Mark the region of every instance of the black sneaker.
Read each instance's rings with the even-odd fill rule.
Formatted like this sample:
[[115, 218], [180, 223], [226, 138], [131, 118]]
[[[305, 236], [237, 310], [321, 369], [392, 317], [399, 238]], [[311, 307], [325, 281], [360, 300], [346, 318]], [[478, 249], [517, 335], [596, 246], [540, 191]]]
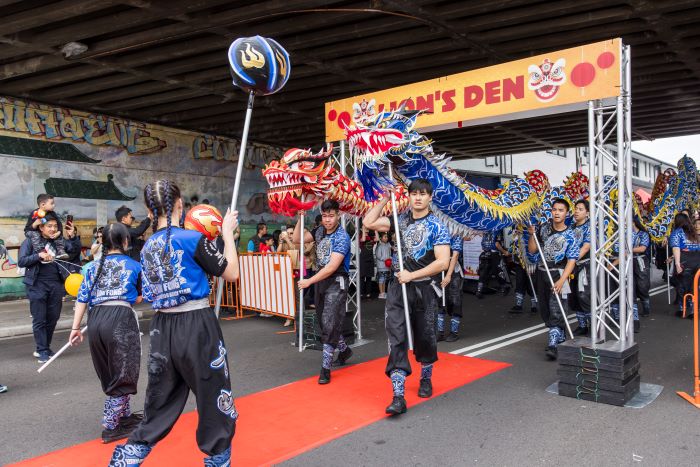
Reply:
[[353, 354], [353, 353], [350, 347], [348, 347], [343, 351], [338, 353], [338, 354], [337, 358], [333, 361], [331, 366], [333, 367], [344, 366], [347, 361]]
[[330, 383], [331, 377], [331, 373], [330, 369], [328, 369], [322, 368], [319, 376], [318, 383], [318, 384], [323, 385]]
[[143, 415], [139, 413], [133, 413], [127, 417], [123, 417], [120, 421], [120, 425], [123, 425], [127, 427], [134, 427], [140, 423], [143, 419]]
[[418, 396], [422, 398], [428, 398], [432, 396], [432, 384], [430, 379], [421, 379], [419, 388], [418, 392]]
[[444, 331], [439, 331], [437, 334], [437, 342], [445, 341], [445, 336]]
[[640, 328], [641, 322], [638, 320], [634, 320], [633, 323], [633, 327], [634, 333], [638, 333], [640, 332]]
[[558, 354], [558, 352], [557, 347], [553, 346], [548, 346], [545, 351], [545, 352], [547, 356], [550, 360], [557, 360]]
[[502, 296], [506, 296], [508, 295], [510, 291], [510, 287], [504, 287], [501, 291]]
[[520, 305], [515, 305], [508, 311], [511, 313], [522, 313], [523, 311], [523, 307]]
[[450, 332], [448, 336], [446, 337], [445, 341], [448, 342], [454, 342], [458, 340], [459, 338], [459, 337], [458, 333], [454, 333]]
[[110, 430], [106, 429], [102, 431], [102, 442], [105, 444], [127, 438], [131, 433], [136, 426], [128, 426], [120, 424], [114, 429]]
[[580, 326], [573, 332], [574, 336], [586, 336], [588, 335], [590, 331], [588, 327], [582, 327]]
[[390, 405], [386, 408], [385, 413], [393, 415], [397, 415], [405, 413], [407, 409], [406, 404], [405, 398], [402, 396], [394, 396]]
[[477, 291], [476, 294], [475, 294], [478, 299], [483, 299], [483, 293], [479, 291]]
[[538, 312], [538, 308], [536, 307], [532, 307], [531, 306], [530, 311], [532, 314], [536, 314]]

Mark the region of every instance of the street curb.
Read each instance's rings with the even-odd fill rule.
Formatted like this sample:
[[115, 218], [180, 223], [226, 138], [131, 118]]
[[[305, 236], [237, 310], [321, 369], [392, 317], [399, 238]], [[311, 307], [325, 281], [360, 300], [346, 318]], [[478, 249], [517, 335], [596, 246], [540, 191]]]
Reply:
[[[0, 327], [0, 339], [14, 337], [27, 336], [33, 334], [31, 322], [26, 324], [12, 326]], [[59, 319], [56, 326], [55, 331], [67, 330], [71, 329], [73, 318], [69, 318]], [[155, 313], [150, 307], [149, 309], [135, 310], [139, 320], [144, 319], [150, 319]]]

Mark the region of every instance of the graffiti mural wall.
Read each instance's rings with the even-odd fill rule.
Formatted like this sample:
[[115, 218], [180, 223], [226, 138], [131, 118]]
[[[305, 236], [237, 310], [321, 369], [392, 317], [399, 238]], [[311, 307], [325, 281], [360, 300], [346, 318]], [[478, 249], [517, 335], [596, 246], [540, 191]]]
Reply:
[[[61, 215], [73, 214], [85, 247], [90, 245], [93, 227], [114, 221], [114, 211], [123, 204], [132, 208], [137, 219], [143, 219], [146, 215], [142, 191], [146, 184], [159, 178], [168, 178], [178, 183], [186, 202], [207, 200], [223, 209], [230, 203], [240, 144], [237, 140], [65, 109], [7, 97], [0, 97], [0, 178], [0, 237], [4, 248], [18, 247], [24, 238], [23, 227], [28, 215], [36, 208], [36, 195], [48, 192], [56, 197], [56, 211]], [[240, 195], [239, 208], [242, 223], [246, 230], [261, 220], [274, 223], [285, 222], [269, 212], [265, 195], [267, 185], [259, 170], [270, 160], [281, 157], [281, 149], [265, 145], [249, 144]], [[0, 270], [0, 299], [12, 295], [18, 278], [15, 268]], [[16, 251], [9, 250], [11, 257], [16, 257]]]

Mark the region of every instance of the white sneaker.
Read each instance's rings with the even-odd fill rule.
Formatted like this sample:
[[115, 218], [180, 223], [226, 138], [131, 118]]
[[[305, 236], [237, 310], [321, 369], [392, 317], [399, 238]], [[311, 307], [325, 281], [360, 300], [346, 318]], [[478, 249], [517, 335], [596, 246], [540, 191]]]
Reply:
[[34, 351], [32, 355], [34, 356], [32, 357], [39, 358], [40, 356], [39, 352], [35, 351]]
[[381, 299], [386, 299], [386, 293], [383, 293], [379, 294], [378, 298]]
[[266, 313], [260, 313], [259, 317], [269, 318], [273, 316], [273, 315]]

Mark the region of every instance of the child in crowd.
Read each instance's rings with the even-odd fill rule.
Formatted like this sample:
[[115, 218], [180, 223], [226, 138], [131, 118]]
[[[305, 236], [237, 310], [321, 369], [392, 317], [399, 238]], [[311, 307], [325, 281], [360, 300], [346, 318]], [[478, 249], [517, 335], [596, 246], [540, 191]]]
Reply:
[[270, 234], [266, 234], [261, 237], [261, 240], [259, 250], [260, 253], [268, 253], [274, 251], [274, 237]]
[[45, 249], [48, 243], [42, 236], [39, 230], [39, 226], [47, 222], [47, 213], [53, 213], [58, 223], [58, 230], [55, 238], [52, 239], [56, 252], [48, 251], [59, 260], [66, 260], [68, 257], [65, 250], [64, 240], [62, 234], [63, 226], [58, 216], [54, 214], [55, 204], [54, 196], [44, 193], [37, 196], [37, 204], [38, 208], [30, 213], [24, 229], [25, 235], [31, 242], [33, 251], [38, 252]]
[[379, 235], [379, 241], [375, 248], [375, 254], [377, 273], [377, 278], [379, 289], [379, 299], [386, 299], [386, 288], [391, 276], [391, 267], [392, 247], [389, 241], [389, 236], [387, 232], [381, 232]]

